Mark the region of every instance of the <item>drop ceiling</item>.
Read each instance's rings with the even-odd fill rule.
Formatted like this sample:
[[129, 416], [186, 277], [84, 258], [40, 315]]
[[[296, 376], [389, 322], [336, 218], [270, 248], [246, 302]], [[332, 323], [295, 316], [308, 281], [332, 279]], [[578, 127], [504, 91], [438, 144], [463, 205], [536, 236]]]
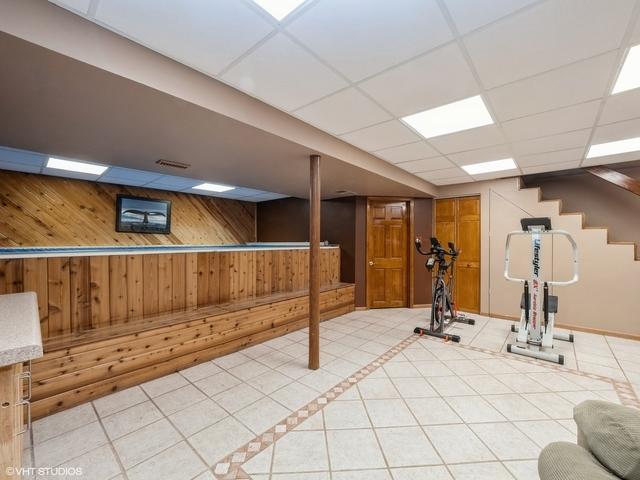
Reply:
[[[640, 88], [611, 96], [610, 92], [628, 48], [640, 42], [639, 7], [637, 0], [393, 0], [307, 0], [279, 23], [251, 0], [152, 0], [50, 0], [91, 21], [247, 93], [411, 173], [440, 186], [495, 177], [553, 171], [638, 158], [634, 153], [584, 160], [590, 144], [640, 136]], [[480, 94], [495, 123], [426, 140], [401, 121], [402, 117]], [[461, 166], [508, 157], [516, 159], [517, 170], [470, 177]]]

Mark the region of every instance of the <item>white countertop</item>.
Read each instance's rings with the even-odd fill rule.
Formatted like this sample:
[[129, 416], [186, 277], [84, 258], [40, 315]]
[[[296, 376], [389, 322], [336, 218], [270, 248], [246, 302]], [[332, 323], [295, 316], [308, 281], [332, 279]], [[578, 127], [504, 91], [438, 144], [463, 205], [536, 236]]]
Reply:
[[20, 363], [43, 356], [43, 354], [37, 298], [35, 292], [28, 292], [4, 295], [0, 295], [0, 367]]

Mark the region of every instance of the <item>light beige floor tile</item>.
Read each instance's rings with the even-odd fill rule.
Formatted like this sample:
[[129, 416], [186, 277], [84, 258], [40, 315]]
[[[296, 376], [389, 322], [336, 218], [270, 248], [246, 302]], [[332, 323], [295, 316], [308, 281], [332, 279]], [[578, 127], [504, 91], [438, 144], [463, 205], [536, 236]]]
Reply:
[[271, 369], [263, 364], [255, 360], [250, 360], [237, 366], [228, 369], [228, 372], [234, 376], [244, 381], [246, 381], [259, 375], [261, 375], [269, 371]]
[[307, 473], [285, 473], [275, 474], [271, 476], [271, 480], [330, 480], [330, 472], [309, 472]]
[[365, 400], [365, 405], [373, 426], [378, 427], [412, 426], [417, 424], [415, 419], [405, 404], [403, 400], [397, 399], [374, 400]]
[[[263, 344], [257, 344], [242, 350], [242, 354], [252, 359], [265, 355], [274, 351], [275, 350]], [[293, 333], [298, 333], [297, 331]]]
[[495, 457], [471, 430], [465, 425], [446, 425], [428, 426], [424, 427], [428, 437], [440, 455], [446, 463], [479, 462], [495, 460]]
[[504, 462], [505, 466], [517, 480], [539, 480], [538, 469], [538, 464], [537, 460], [529, 460], [527, 461], [514, 461]]
[[535, 383], [539, 384], [547, 388], [548, 390], [556, 392], [563, 391], [578, 391], [583, 389], [582, 387], [570, 381], [558, 373], [554, 372], [547, 373], [530, 373], [526, 375], [529, 378]]
[[370, 428], [372, 427], [362, 401], [357, 400], [355, 401], [332, 402], [323, 409], [324, 420], [327, 430], [351, 428]]
[[228, 417], [220, 421], [189, 437], [188, 441], [210, 466], [212, 466], [227, 455], [254, 438], [255, 434], [233, 417]]
[[323, 430], [325, 429], [324, 425], [324, 421], [322, 413], [317, 413], [307, 418], [308, 419], [298, 424], [294, 429], [299, 431], [316, 430]]
[[[71, 469], [76, 472], [82, 472], [82, 475], [71, 475], [67, 476], [55, 475], [38, 475], [37, 480], [51, 480], [63, 478], [68, 479], [75, 478], [97, 480], [106, 480], [111, 479], [115, 476], [120, 474], [121, 470], [116, 458], [109, 445], [104, 445], [74, 458], [59, 466], [60, 470]], [[29, 478], [23, 476], [23, 479]]]
[[391, 380], [398, 391], [403, 398], [422, 398], [438, 396], [437, 392], [433, 388], [427, 380], [423, 378], [395, 378]]
[[549, 417], [534, 405], [521, 396], [516, 394], [508, 394], [504, 395], [485, 395], [483, 398], [509, 420], [513, 421], [520, 420], [530, 420], [547, 419]]
[[367, 365], [377, 359], [377, 355], [376, 355], [359, 350], [355, 349], [348, 352], [340, 356], [341, 357], [358, 365], [363, 366]]
[[56, 466], [108, 443], [107, 437], [99, 423], [100, 422], [94, 422], [64, 433], [34, 446], [36, 466], [41, 467], [51, 467]]
[[581, 391], [561, 392], [557, 392], [557, 394], [574, 405], [577, 405], [582, 402], [588, 400], [602, 400], [602, 398], [598, 392], [595, 392], [583, 390]]
[[267, 448], [256, 455], [242, 465], [242, 469], [247, 473], [252, 475], [255, 474], [269, 474], [271, 470], [271, 467], [274, 449], [274, 445], [272, 444]]
[[148, 459], [180, 441], [181, 439], [180, 435], [165, 418], [155, 423], [146, 426], [136, 431], [114, 441], [113, 445], [124, 467], [128, 469], [139, 463]]
[[157, 421], [163, 417], [163, 415], [150, 400], [139, 404], [106, 417], [102, 419], [103, 426], [107, 434], [112, 441], [125, 435]]
[[[518, 373], [515, 369], [502, 359], [495, 358], [491, 359], [479, 359], [474, 362], [486, 372], [493, 375], [498, 374]], [[464, 373], [460, 375], [468, 375]]]
[[555, 419], [568, 419], [573, 418], [573, 404], [554, 393], [533, 393], [531, 394], [523, 394], [522, 396], [532, 404], [540, 407], [548, 417]]
[[421, 377], [420, 372], [414, 367], [412, 363], [399, 361], [400, 362], [389, 362], [384, 365], [384, 369], [389, 378], [393, 379], [402, 378]]
[[488, 446], [498, 459], [503, 460], [532, 459], [536, 459], [540, 452], [540, 448], [530, 439], [511, 423], [506, 422], [502, 423], [491, 423], [473, 424], [469, 426], [484, 443]]
[[202, 379], [220, 372], [223, 370], [220, 367], [211, 361], [207, 361], [186, 369], [180, 371], [179, 373], [191, 382], [195, 382]]
[[450, 465], [449, 468], [455, 480], [512, 480], [512, 477], [509, 472], [501, 463], [495, 462], [491, 462], [489, 463], [474, 463], [468, 464]]
[[240, 421], [257, 435], [267, 430], [274, 425], [285, 418], [290, 414], [290, 410], [268, 397], [265, 397], [235, 413], [234, 417]]
[[565, 428], [556, 421], [552, 420], [542, 421], [544, 420], [536, 420], [538, 421], [520, 422], [513, 422], [516, 426], [539, 446], [543, 448], [548, 444], [553, 442], [560, 441], [571, 442], [575, 443], [576, 435]]
[[332, 470], [350, 470], [380, 468], [386, 467], [384, 458], [372, 429], [361, 429], [357, 430], [333, 430], [327, 432], [327, 439]]
[[93, 401], [96, 410], [99, 416], [103, 417], [112, 414], [148, 400], [149, 398], [140, 387], [137, 386], [127, 389], [105, 396]]
[[446, 377], [432, 377], [428, 378], [428, 381], [441, 396], [453, 396], [474, 395], [478, 394], [473, 389], [457, 376], [450, 376]]
[[474, 360], [465, 359], [463, 360], [451, 360], [446, 362], [447, 367], [451, 370], [457, 375], [480, 375], [486, 373], [484, 369], [479, 366]]
[[344, 391], [340, 396], [336, 397], [335, 401], [344, 401], [357, 400], [361, 399], [358, 389], [354, 386]]
[[182, 387], [188, 385], [189, 382], [179, 374], [175, 373], [141, 384], [142, 389], [152, 398], [153, 398], [168, 392]]
[[448, 404], [441, 397], [431, 397], [433, 398], [406, 399], [406, 402], [410, 409], [421, 425], [447, 424], [452, 423], [462, 423], [462, 420]]
[[461, 379], [478, 393], [481, 394], [501, 394], [512, 393], [511, 389], [491, 375], [485, 375], [477, 375], [465, 376], [467, 375], [460, 376]]
[[96, 421], [97, 416], [90, 402], [58, 413], [53, 414], [35, 421], [32, 424], [34, 444], [38, 444], [57, 436]]
[[296, 410], [304, 406], [319, 396], [319, 392], [309, 387], [298, 382], [293, 382], [270, 394], [269, 396], [292, 411]]
[[205, 471], [207, 467], [198, 456], [186, 442], [181, 442], [128, 470], [127, 473], [129, 480], [155, 480], [161, 478], [164, 480], [176, 480], [189, 479]]
[[514, 392], [519, 393], [529, 393], [548, 392], [547, 388], [537, 382], [532, 381], [529, 377], [520, 373], [515, 374], [501, 374], [495, 375], [495, 379], [507, 386]]
[[261, 374], [251, 379], [246, 382], [264, 394], [269, 394], [294, 381], [289, 377], [275, 370], [271, 370]]
[[274, 369], [282, 365], [291, 361], [294, 357], [278, 351], [274, 349], [274, 351], [265, 355], [258, 357], [256, 360], [261, 363], [270, 368]]
[[241, 383], [241, 381], [232, 375], [226, 372], [220, 372], [196, 382], [195, 385], [207, 395], [213, 397], [220, 393], [229, 389]]
[[246, 362], [250, 360], [250, 358], [242, 352], [234, 352], [234, 353], [217, 358], [213, 360], [215, 364], [224, 369], [227, 370], [234, 367]]
[[354, 363], [340, 358], [336, 358], [336, 359], [326, 364], [323, 369], [333, 374], [337, 375], [341, 377], [346, 378], [358, 371], [361, 367]]
[[420, 427], [402, 427], [398, 428], [387, 428], [377, 429], [376, 433], [384, 455], [390, 467], [402, 467], [432, 465], [442, 464], [442, 460], [436, 452]]
[[577, 426], [574, 420], [572, 419], [561, 419], [557, 420], [554, 420], [561, 425], [573, 434], [574, 441], [576, 440], [577, 436]]
[[480, 396], [463, 396], [461, 397], [445, 397], [446, 401], [463, 420], [466, 423], [497, 422], [508, 420]]
[[431, 466], [428, 467], [394, 468], [390, 470], [393, 478], [393, 480], [451, 480], [452, 478], [445, 466]]
[[207, 398], [201, 391], [189, 383], [187, 386], [177, 389], [154, 398], [154, 402], [160, 409], [167, 416], [201, 401]]
[[295, 359], [287, 363], [281, 365], [275, 368], [276, 371], [280, 372], [293, 379], [296, 380], [303, 376], [307, 375], [309, 372], [306, 360], [299, 358], [301, 359]]
[[263, 397], [264, 395], [253, 387], [246, 383], [241, 383], [213, 397], [216, 403], [232, 414], [233, 413], [253, 403]]
[[301, 377], [298, 381], [299, 382], [307, 386], [312, 388], [320, 393], [324, 393], [343, 380], [343, 378], [322, 370], [317, 370]]
[[380, 469], [378, 470], [362, 470], [352, 471], [332, 472], [332, 480], [393, 480], [388, 470], [384, 469]]
[[227, 417], [229, 414], [209, 398], [173, 414], [168, 418], [186, 438], [205, 428]]
[[438, 360], [433, 354], [422, 348], [418, 349], [406, 349], [403, 353], [406, 359], [412, 362], [421, 361], [433, 361]]
[[316, 431], [293, 431], [284, 436], [276, 443], [274, 452], [273, 465], [273, 473], [284, 472], [302, 472], [327, 471], [329, 467], [325, 437], [324, 432]]
[[374, 378], [368, 377], [358, 382], [357, 387], [363, 399], [385, 399], [400, 398], [400, 395], [396, 389], [393, 382], [388, 378]]

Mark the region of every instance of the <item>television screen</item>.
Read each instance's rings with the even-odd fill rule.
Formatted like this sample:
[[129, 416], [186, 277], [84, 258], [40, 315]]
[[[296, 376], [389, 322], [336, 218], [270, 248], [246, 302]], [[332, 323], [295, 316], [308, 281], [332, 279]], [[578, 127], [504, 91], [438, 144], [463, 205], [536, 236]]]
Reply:
[[118, 195], [116, 211], [117, 215], [116, 222], [116, 231], [123, 232], [166, 234], [170, 233], [171, 219], [171, 202], [167, 200], [159, 200], [140, 197], [134, 197], [122, 195]]

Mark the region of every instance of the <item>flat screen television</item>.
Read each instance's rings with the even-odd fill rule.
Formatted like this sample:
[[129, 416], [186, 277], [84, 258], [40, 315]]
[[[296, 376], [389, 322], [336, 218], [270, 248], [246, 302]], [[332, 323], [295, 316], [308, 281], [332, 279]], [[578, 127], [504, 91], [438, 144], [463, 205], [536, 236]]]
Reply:
[[145, 233], [154, 234], [169, 234], [171, 230], [171, 201], [146, 198], [122, 195], [117, 195], [116, 214], [116, 232], [122, 232]]

